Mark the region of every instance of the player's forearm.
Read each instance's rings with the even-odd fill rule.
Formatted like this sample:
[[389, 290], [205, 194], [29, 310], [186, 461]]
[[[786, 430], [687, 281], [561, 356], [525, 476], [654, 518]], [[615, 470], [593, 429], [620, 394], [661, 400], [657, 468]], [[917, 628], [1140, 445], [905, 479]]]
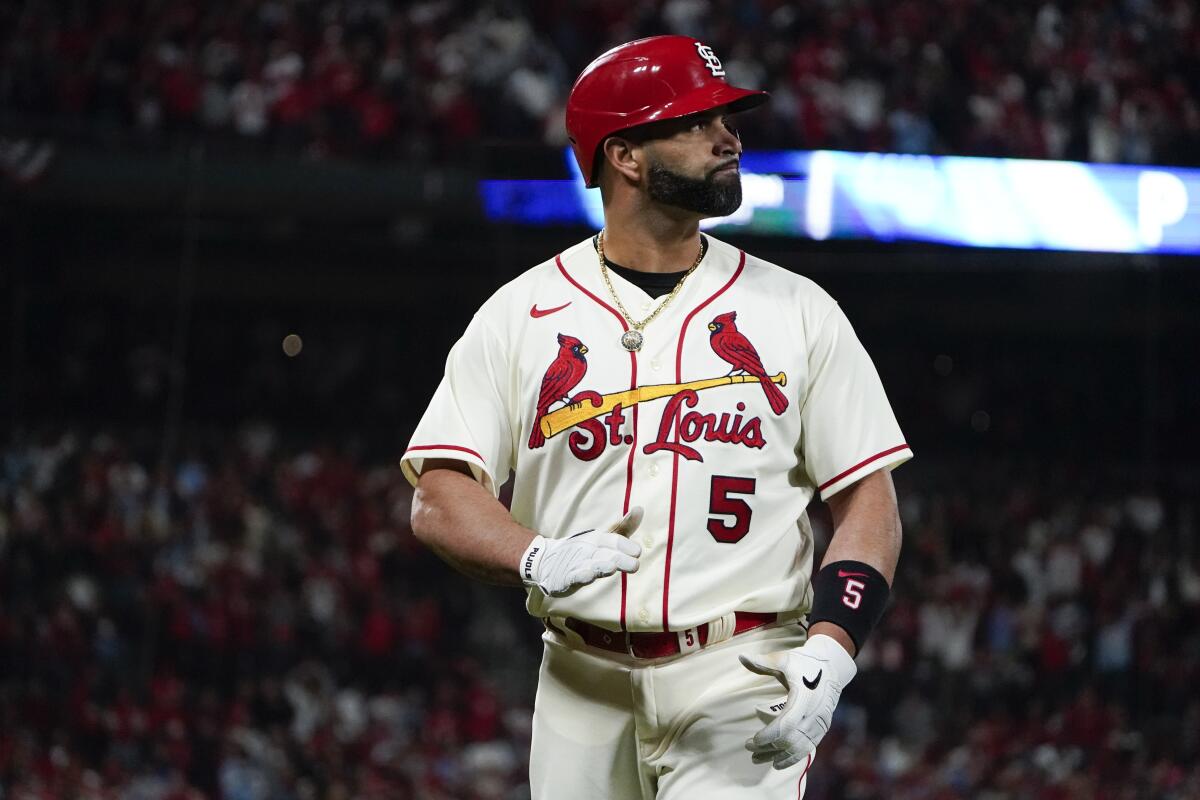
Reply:
[[[869, 565], [880, 572], [890, 586], [893, 581], [901, 547], [902, 533], [894, 487], [888, 470], [879, 470], [833, 496], [828, 501], [834, 522], [834, 533], [821, 567], [843, 561], [856, 561]], [[810, 628], [809, 635], [824, 634], [836, 639], [852, 656], [857, 654], [857, 649], [847, 631], [832, 621], [815, 622]]]
[[892, 583], [901, 547], [902, 536], [896, 496], [890, 472], [886, 470], [878, 470], [830, 498], [828, 502], [834, 523], [834, 532], [822, 565], [844, 560], [858, 561], [871, 565]]
[[457, 570], [473, 578], [493, 584], [517, 586], [521, 584], [518, 568], [519, 561], [535, 534], [514, 521], [504, 506], [473, 478], [449, 468], [426, 468], [419, 479], [414, 497], [411, 520], [414, 536]]

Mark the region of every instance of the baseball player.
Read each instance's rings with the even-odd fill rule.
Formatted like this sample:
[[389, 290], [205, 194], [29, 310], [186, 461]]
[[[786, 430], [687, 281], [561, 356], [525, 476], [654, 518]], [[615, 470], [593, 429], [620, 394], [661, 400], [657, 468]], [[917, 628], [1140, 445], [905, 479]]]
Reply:
[[[544, 649], [534, 713], [530, 774], [533, 798], [549, 799], [795, 798], [803, 795], [807, 774], [843, 689], [856, 673], [854, 657], [884, 610], [900, 546], [900, 524], [889, 470], [911, 457], [872, 363], [836, 302], [811, 282], [699, 232], [699, 220], [731, 214], [740, 204], [739, 141], [729, 116], [762, 103], [767, 95], [728, 85], [720, 59], [708, 46], [687, 36], [660, 36], [621, 45], [594, 60], [575, 82], [567, 105], [567, 127], [582, 174], [603, 196], [605, 228], [502, 286], [478, 311], [448, 357], [446, 372], [402, 459], [402, 469], [416, 487], [412, 527], [419, 538], [460, 571], [485, 581], [526, 586], [528, 611], [545, 622]], [[830, 506], [835, 528], [822, 568], [813, 576], [813, 535], [804, 510], [815, 493]], [[510, 513], [495, 496], [512, 471], [516, 474]]]

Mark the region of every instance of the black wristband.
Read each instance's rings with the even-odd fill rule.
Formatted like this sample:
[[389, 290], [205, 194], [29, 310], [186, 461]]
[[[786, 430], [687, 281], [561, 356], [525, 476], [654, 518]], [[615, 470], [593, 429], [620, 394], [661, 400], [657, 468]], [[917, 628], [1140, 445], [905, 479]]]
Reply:
[[813, 606], [809, 616], [810, 624], [825, 621], [833, 623], [844, 629], [853, 641], [857, 651], [861, 651], [863, 645], [885, 610], [891, 589], [883, 575], [869, 565], [858, 561], [844, 560], [825, 565], [817, 574], [813, 582], [814, 596]]

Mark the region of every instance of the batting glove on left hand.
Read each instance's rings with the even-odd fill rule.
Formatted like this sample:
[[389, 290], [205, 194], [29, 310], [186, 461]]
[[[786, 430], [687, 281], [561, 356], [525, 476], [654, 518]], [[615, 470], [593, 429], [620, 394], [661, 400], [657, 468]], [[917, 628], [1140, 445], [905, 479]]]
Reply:
[[643, 508], [635, 506], [621, 519], [598, 530], [588, 530], [564, 539], [548, 539], [536, 535], [522, 556], [519, 568], [523, 583], [528, 586], [535, 586], [548, 596], [561, 597], [570, 595], [579, 588], [618, 571], [629, 573], [637, 572], [641, 547], [627, 538], [638, 528], [643, 516]]
[[777, 678], [788, 692], [785, 708], [777, 717], [745, 744], [751, 752], [754, 763], [772, 763], [776, 770], [786, 769], [813, 753], [829, 729], [833, 713], [843, 689], [855, 676], [857, 670], [854, 660], [842, 645], [826, 634], [812, 635], [800, 648], [750, 657], [743, 655], [739, 657], [744, 667], [756, 673]]

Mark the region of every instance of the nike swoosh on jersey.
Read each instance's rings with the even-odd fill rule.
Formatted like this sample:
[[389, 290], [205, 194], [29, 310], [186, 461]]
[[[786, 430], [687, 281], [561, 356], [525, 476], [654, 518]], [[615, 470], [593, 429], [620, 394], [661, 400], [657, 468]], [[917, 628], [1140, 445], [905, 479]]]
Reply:
[[553, 308], [545, 309], [538, 309], [536, 303], [531, 307], [530, 316], [534, 318], [540, 318], [552, 314], [565, 308], [571, 304], [571, 300], [566, 303]]
[[838, 578], [855, 577], [861, 577], [865, 578], [869, 577], [866, 573], [856, 572], [849, 572], [838, 569]]

